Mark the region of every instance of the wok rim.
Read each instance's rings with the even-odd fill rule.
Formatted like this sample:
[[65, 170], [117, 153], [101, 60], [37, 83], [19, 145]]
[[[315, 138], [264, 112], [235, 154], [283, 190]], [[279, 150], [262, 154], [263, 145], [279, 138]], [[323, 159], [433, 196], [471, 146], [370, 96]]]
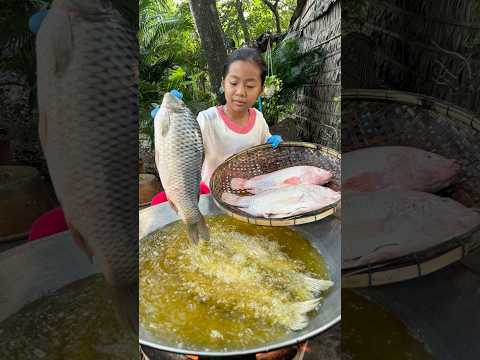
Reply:
[[282, 348], [298, 344], [320, 334], [329, 329], [341, 321], [341, 315], [340, 315], [328, 323], [302, 336], [269, 346], [266, 346], [249, 349], [233, 351], [227, 351], [223, 352], [219, 351], [191, 351], [162, 345], [141, 339], [139, 334], [139, 343], [142, 345], [148, 346], [155, 349], [180, 354], [206, 356], [233, 356], [244, 355], [268, 352]]
[[[176, 347], [169, 345], [165, 345], [143, 339], [142, 338], [142, 331], [147, 332], [142, 326], [142, 325], [139, 319], [139, 344], [158, 350], [179, 354], [218, 357], [235, 356], [269, 352], [279, 349], [298, 344], [304, 341], [321, 334], [341, 321], [341, 306], [339, 314], [330, 321], [315, 329], [303, 335], [295, 337], [293, 336], [295, 332], [290, 333], [290, 339], [268, 345], [254, 347], [234, 350], [221, 351], [217, 350], [213, 351], [201, 350], [190, 350]], [[200, 195], [200, 198], [209, 198], [213, 205], [219, 209], [221, 213], [228, 216], [223, 210], [217, 206], [211, 194]], [[138, 239], [140, 241], [151, 233], [151, 232]], [[167, 204], [159, 204], [155, 206], [170, 206]], [[139, 302], [140, 300], [140, 293], [139, 295]], [[276, 342], [274, 340], [270, 342]]]

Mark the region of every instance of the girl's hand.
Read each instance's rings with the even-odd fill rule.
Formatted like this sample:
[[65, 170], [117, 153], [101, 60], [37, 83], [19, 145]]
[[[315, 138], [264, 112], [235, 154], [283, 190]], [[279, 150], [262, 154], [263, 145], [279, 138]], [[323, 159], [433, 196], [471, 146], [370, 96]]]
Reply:
[[155, 120], [155, 117], [160, 108], [161, 107], [157, 104], [155, 104], [152, 111], [151, 110], [150, 114], [153, 120], [154, 118]]
[[283, 140], [280, 135], [272, 135], [267, 139], [267, 143], [272, 144], [272, 148], [276, 149]]
[[28, 26], [31, 32], [33, 33], [37, 33], [41, 25], [41, 24], [48, 13], [48, 10], [44, 7], [39, 11], [32, 15], [29, 19]]

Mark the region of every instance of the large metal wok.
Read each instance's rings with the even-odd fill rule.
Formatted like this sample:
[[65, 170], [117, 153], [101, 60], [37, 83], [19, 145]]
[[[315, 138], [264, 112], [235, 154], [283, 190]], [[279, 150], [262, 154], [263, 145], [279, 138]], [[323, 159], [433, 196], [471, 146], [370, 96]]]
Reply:
[[[341, 236], [340, 221], [334, 217], [330, 217], [317, 222], [293, 227], [297, 231], [303, 235], [325, 258], [331, 278], [335, 284], [332, 290], [326, 297], [317, 315], [313, 318], [308, 327], [300, 331], [290, 333], [284, 337], [255, 348], [234, 348], [222, 352], [193, 347], [186, 344], [182, 347], [177, 347], [177, 345], [164, 339], [156, 337], [144, 329], [140, 322], [140, 344], [161, 350], [187, 354], [215, 356], [229, 356], [263, 352], [299, 343], [324, 331], [340, 321], [341, 313], [341, 273], [340, 269], [341, 259]], [[142, 239], [149, 234], [180, 218], [175, 214], [167, 203], [142, 210], [139, 216], [139, 232], [140, 246], [142, 246]], [[205, 215], [223, 214], [215, 205], [210, 195], [202, 195], [199, 203], [201, 212]]]
[[90, 263], [87, 257], [76, 246], [69, 232], [67, 231], [16, 247], [7, 251], [0, 253], [0, 322], [18, 311], [24, 306], [73, 282], [82, 279], [99, 272], [98, 268]]

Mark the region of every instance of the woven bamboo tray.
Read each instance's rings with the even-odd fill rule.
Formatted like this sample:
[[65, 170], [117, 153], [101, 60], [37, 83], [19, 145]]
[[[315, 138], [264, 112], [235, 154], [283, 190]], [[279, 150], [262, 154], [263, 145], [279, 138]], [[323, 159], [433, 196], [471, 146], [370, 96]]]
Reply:
[[236, 219], [253, 224], [267, 226], [287, 226], [304, 224], [320, 220], [335, 213], [337, 203], [315, 211], [292, 217], [277, 219], [269, 219], [261, 217], [255, 217], [241, 210], [222, 201], [221, 197], [224, 192], [228, 192], [241, 195], [249, 194], [244, 190], [232, 190], [230, 186], [231, 179], [237, 177], [248, 178], [269, 173], [289, 167], [306, 165], [315, 166], [328, 170], [333, 173], [332, 181], [326, 185], [335, 190], [339, 190], [341, 181], [341, 157], [339, 153], [332, 149], [315, 144], [302, 142], [282, 142], [277, 149], [272, 149], [270, 144], [256, 146], [234, 155], [224, 161], [214, 172], [210, 181], [210, 189], [215, 202], [224, 212]]
[[[473, 114], [463, 109], [435, 98], [415, 93], [387, 90], [353, 89], [342, 92], [342, 152], [347, 152], [366, 147], [395, 145], [410, 146], [434, 152], [446, 157], [459, 160], [462, 166], [461, 173], [455, 184], [449, 188], [442, 191], [440, 195], [449, 196], [469, 207], [480, 208], [480, 120]], [[412, 279], [431, 273], [460, 260], [480, 247], [480, 232], [477, 231], [425, 250], [395, 259], [362, 267], [342, 271], [342, 287], [362, 287], [380, 285]]]

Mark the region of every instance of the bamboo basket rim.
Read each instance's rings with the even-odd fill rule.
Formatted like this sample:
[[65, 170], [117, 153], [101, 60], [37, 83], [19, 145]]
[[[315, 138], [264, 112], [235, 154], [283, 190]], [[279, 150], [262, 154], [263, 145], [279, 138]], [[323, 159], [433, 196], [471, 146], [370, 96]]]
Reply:
[[[417, 278], [432, 273], [456, 262], [480, 249], [480, 236], [474, 236], [480, 229], [480, 225], [459, 237], [455, 237], [441, 244], [407, 255], [374, 264], [365, 265], [342, 271], [342, 288], [355, 288], [385, 285]], [[396, 102], [409, 105], [416, 105], [443, 115], [452, 120], [459, 121], [470, 127], [475, 133], [480, 132], [480, 119], [471, 112], [455, 105], [434, 97], [411, 92], [385, 89], [350, 89], [342, 91], [342, 99], [369, 100]], [[475, 210], [480, 212], [479, 208]]]
[[[223, 168], [228, 163], [247, 154], [253, 153], [260, 149], [271, 148], [271, 144], [262, 144], [244, 150], [227, 158], [224, 162], [217, 167], [211, 177], [210, 184], [211, 193], [215, 204], [225, 213], [229, 216], [235, 219], [251, 224], [265, 226], [294, 226], [318, 221], [336, 213], [337, 207], [341, 200], [317, 210], [303, 214], [282, 218], [268, 218], [251, 216], [240, 210], [236, 212], [229, 210], [224, 202], [216, 197], [215, 185], [214, 181], [217, 171]], [[295, 141], [284, 141], [278, 147], [301, 147], [319, 150], [341, 161], [341, 154], [334, 149], [318, 144]]]
[[384, 89], [350, 89], [342, 91], [341, 99], [352, 99], [365, 100], [369, 99], [373, 100], [394, 101], [409, 105], [414, 105], [422, 107], [426, 109], [434, 111], [451, 119], [457, 120], [461, 121], [471, 128], [476, 132], [480, 132], [480, 120], [477, 115], [463, 108], [443, 100], [430, 96], [422, 94], [404, 91]]

